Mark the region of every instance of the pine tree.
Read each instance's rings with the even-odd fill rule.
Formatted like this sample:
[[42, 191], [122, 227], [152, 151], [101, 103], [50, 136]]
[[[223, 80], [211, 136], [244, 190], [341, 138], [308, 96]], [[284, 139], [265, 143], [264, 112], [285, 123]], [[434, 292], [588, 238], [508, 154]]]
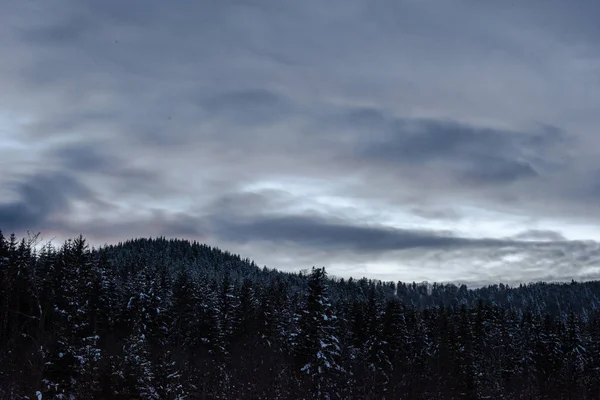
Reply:
[[581, 396], [581, 389], [583, 382], [584, 374], [588, 361], [587, 350], [583, 336], [580, 328], [581, 324], [577, 316], [571, 311], [567, 317], [563, 341], [563, 353], [565, 357], [564, 371], [565, 387], [566, 391], [565, 395], [577, 398]]
[[[8, 339], [9, 321], [9, 317], [8, 313], [9, 307], [8, 301], [11, 288], [11, 278], [9, 275], [9, 245], [0, 229], [0, 348], [6, 349]], [[0, 357], [6, 356], [3, 351]]]
[[131, 295], [127, 305], [127, 309], [129, 314], [130, 334], [125, 342], [124, 351], [124, 374], [130, 395], [137, 396], [142, 399], [161, 399], [156, 379], [152, 355], [153, 345], [156, 340], [157, 332], [157, 315], [160, 310], [156, 290], [156, 283], [153, 273], [146, 267], [142, 267], [133, 280], [129, 283]]
[[338, 375], [344, 371], [337, 362], [341, 351], [339, 342], [335, 334], [336, 317], [328, 297], [326, 281], [326, 273], [324, 268], [313, 268], [308, 283], [308, 290], [306, 302], [299, 319], [299, 331], [297, 335], [296, 356], [300, 372], [309, 380], [311, 388], [311, 398], [316, 399], [327, 399], [334, 398], [338, 392]]
[[387, 344], [386, 352], [387, 356], [391, 363], [392, 374], [388, 382], [388, 393], [393, 397], [401, 397], [405, 390], [406, 377], [409, 352], [409, 335], [406, 317], [406, 311], [403, 306], [397, 298], [392, 298], [387, 301], [383, 317], [383, 336]]
[[448, 284], [392, 284], [375, 280], [328, 280], [324, 269], [314, 269], [310, 275], [283, 273], [256, 265], [235, 255], [203, 245], [161, 238], [135, 240], [91, 250], [81, 236], [57, 248], [48, 244], [35, 251], [35, 235], [21, 241], [13, 234], [7, 241], [0, 232], [0, 398], [81, 398], [102, 399], [159, 398], [168, 400], [246, 398], [260, 399], [399, 398], [596, 399], [600, 391], [600, 345], [600, 282], [562, 284], [496, 285], [473, 290]]
[[535, 368], [535, 344], [534, 340], [535, 336], [535, 332], [533, 322], [533, 313], [528, 309], [522, 316], [519, 328], [517, 332], [515, 344], [517, 374], [516, 378], [521, 391], [529, 396], [535, 395], [534, 390], [537, 385], [535, 379], [537, 376], [537, 371]]
[[377, 396], [381, 396], [387, 388], [389, 382], [392, 369], [392, 365], [386, 351], [389, 345], [384, 335], [383, 328], [383, 313], [381, 301], [381, 295], [373, 284], [370, 288], [366, 304], [364, 318], [366, 321], [365, 327], [366, 339], [362, 347], [362, 355], [359, 360], [366, 363], [366, 393], [371, 393]]
[[460, 384], [459, 389], [465, 399], [477, 399], [480, 397], [479, 382], [479, 374], [476, 367], [476, 358], [474, 342], [474, 337], [469, 311], [464, 303], [455, 317], [458, 320], [455, 322], [457, 326], [457, 341], [459, 345], [457, 353], [457, 362], [459, 369]]
[[233, 397], [241, 397], [246, 394], [257, 392], [257, 381], [256, 377], [258, 369], [255, 363], [255, 359], [264, 356], [264, 353], [259, 353], [258, 345], [259, 315], [259, 305], [255, 290], [250, 280], [245, 279], [237, 291], [236, 296], [239, 300], [239, 305], [235, 310], [234, 320], [236, 321], [236, 327], [230, 348], [230, 367], [239, 373], [231, 380], [236, 382], [237, 389]]

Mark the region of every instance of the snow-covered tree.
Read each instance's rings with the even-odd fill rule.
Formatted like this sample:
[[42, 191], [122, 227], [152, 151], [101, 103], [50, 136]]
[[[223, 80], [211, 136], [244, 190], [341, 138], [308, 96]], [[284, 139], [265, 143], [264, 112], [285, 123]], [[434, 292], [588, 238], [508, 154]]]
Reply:
[[296, 338], [296, 356], [300, 372], [311, 387], [312, 399], [327, 399], [336, 398], [338, 393], [339, 375], [343, 370], [339, 364], [339, 358], [341, 351], [339, 341], [336, 334], [336, 322], [337, 317], [333, 311], [328, 295], [326, 279], [327, 275], [324, 268], [313, 268], [308, 281], [308, 290], [305, 304], [299, 316], [299, 327]]

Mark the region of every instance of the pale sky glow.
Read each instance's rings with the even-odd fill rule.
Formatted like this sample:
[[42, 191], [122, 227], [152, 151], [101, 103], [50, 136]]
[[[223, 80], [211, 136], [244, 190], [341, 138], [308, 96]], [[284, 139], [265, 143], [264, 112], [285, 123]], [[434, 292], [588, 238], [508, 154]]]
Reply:
[[94, 244], [113, 243], [129, 238], [161, 235], [199, 240], [253, 258], [260, 265], [295, 271], [322, 264], [333, 275], [401, 280], [458, 281], [473, 284], [600, 278], [600, 29], [596, 19], [600, 9], [598, 1], [533, 0], [525, 2], [374, 0], [289, 1], [285, 0], [228, 1], [90, 0], [0, 1], [0, 229], [7, 232], [41, 231], [45, 238], [85, 235]]

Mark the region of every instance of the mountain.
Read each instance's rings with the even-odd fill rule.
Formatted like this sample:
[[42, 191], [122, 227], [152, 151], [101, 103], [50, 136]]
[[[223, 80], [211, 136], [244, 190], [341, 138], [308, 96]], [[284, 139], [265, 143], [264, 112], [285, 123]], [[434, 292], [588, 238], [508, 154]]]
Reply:
[[330, 279], [324, 268], [313, 268], [307, 273], [287, 273], [257, 266], [253, 261], [197, 242], [162, 238], [138, 239], [94, 249], [80, 236], [59, 246], [36, 246], [36, 237], [17, 239], [14, 234], [6, 239], [0, 231], [0, 398], [85, 399], [487, 399], [597, 399], [600, 392], [600, 339], [599, 282], [557, 284], [535, 283], [513, 287], [500, 284], [470, 290], [465, 285], [388, 282], [363, 279]]

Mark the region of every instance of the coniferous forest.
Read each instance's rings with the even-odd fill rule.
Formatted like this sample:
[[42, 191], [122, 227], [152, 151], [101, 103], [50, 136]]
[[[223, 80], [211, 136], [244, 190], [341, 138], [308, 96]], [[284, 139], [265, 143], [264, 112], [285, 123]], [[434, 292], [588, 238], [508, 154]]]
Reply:
[[306, 273], [285, 273], [259, 266], [249, 260], [200, 243], [162, 238], [134, 240], [94, 249], [81, 236], [58, 246], [39, 244], [36, 235], [22, 239], [0, 235], [0, 399], [587, 399], [600, 399], [600, 282], [557, 284], [537, 283], [514, 287], [495, 285], [470, 290], [466, 286], [329, 278], [324, 268], [314, 268]]

